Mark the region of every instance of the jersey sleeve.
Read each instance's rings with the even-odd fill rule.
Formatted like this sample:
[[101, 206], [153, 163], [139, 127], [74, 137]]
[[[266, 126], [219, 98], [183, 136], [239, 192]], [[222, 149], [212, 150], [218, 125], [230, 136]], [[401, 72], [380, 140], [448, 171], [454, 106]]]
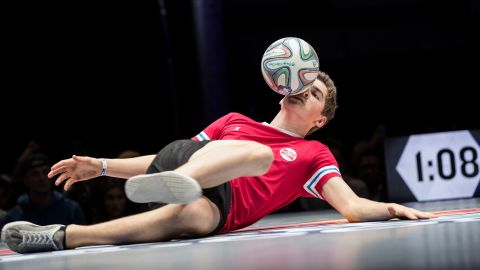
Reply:
[[316, 155], [311, 167], [310, 172], [310, 176], [303, 186], [303, 192], [302, 196], [319, 198], [323, 200], [323, 197], [321, 196], [321, 192], [324, 185], [328, 180], [334, 177], [342, 177], [336, 161], [333, 155], [327, 147], [323, 147]]
[[192, 140], [200, 141], [209, 140], [217, 140], [221, 139], [223, 129], [228, 122], [235, 116], [235, 113], [230, 113], [218, 119], [212, 123], [202, 131], [192, 138]]

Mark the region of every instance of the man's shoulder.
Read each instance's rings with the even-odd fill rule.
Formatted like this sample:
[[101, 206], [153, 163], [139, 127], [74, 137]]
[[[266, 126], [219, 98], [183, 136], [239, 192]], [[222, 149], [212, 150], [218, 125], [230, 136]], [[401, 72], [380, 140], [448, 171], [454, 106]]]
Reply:
[[240, 113], [236, 112], [231, 112], [226, 115], [225, 116], [225, 117], [232, 118], [237, 118], [250, 119], [250, 118]]
[[307, 147], [312, 149], [316, 151], [323, 150], [329, 151], [329, 148], [324, 144], [319, 141], [315, 140], [304, 140], [304, 144], [303, 142], [304, 147]]
[[328, 146], [318, 141], [314, 140], [305, 140], [302, 144], [302, 149], [304, 149], [307, 158], [312, 158], [316, 159], [320, 158], [321, 159], [325, 159], [325, 158], [329, 159], [333, 157], [333, 153], [330, 150]]
[[242, 114], [237, 112], [231, 112], [222, 117], [226, 123], [227, 122], [238, 121], [246, 123], [247, 122], [253, 122], [257, 123], [257, 121], [253, 120], [253, 119]]

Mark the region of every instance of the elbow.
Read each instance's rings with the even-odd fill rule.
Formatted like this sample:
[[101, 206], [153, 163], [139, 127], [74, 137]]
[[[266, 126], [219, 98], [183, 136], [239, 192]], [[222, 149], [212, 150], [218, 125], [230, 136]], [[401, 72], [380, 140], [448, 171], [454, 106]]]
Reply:
[[359, 216], [351, 215], [344, 215], [348, 221], [348, 222], [352, 223], [357, 222], [362, 222], [363, 220], [358, 217]]
[[346, 218], [349, 222], [360, 222], [364, 221], [362, 218], [358, 204], [354, 203], [350, 203], [350, 204], [346, 206], [339, 210], [340, 214]]

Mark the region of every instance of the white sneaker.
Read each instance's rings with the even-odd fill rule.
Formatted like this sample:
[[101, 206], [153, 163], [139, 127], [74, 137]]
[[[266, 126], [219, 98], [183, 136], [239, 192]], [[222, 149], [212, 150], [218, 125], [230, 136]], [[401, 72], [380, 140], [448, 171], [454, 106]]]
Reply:
[[18, 221], [16, 222], [7, 223], [2, 229], [1, 234], [1, 241], [5, 243], [11, 250], [20, 253], [26, 253], [47, 251], [62, 250], [64, 249], [63, 243], [65, 235], [64, 231], [66, 226], [60, 224], [41, 226], [25, 221]]
[[197, 181], [190, 177], [173, 171], [167, 171], [158, 173], [138, 175], [128, 179], [125, 185], [125, 191], [127, 196], [131, 201], [139, 203], [158, 202], [177, 204], [185, 204], [193, 201], [199, 198], [202, 194], [202, 190]]

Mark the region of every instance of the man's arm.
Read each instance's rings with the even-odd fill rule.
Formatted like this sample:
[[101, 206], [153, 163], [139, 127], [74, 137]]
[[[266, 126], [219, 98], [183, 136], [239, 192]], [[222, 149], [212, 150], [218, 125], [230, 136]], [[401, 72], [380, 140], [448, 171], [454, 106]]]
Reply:
[[[152, 162], [156, 155], [145, 155], [147, 156], [142, 156], [130, 158], [120, 159], [107, 159], [107, 166], [106, 175], [114, 177], [127, 179], [133, 176], [140, 174], [145, 174], [149, 166]], [[100, 165], [100, 171], [101, 169], [101, 162]]]
[[334, 177], [326, 182], [322, 189], [322, 194], [323, 198], [346, 218], [351, 222], [371, 221], [386, 220], [394, 218], [420, 219], [437, 217], [434, 214], [420, 211], [397, 204], [393, 203], [385, 203], [373, 201], [358, 197], [344, 181], [339, 177]]
[[[101, 159], [84, 156], [74, 156], [72, 158], [63, 160], [58, 162], [51, 167], [51, 170], [48, 175], [49, 178], [53, 178], [54, 176], [59, 175], [55, 182], [56, 186], [65, 181], [64, 189], [68, 190], [73, 183], [90, 179], [101, 176], [103, 163]], [[138, 157], [123, 159], [110, 159], [106, 160], [107, 164], [106, 175], [108, 176], [127, 179], [138, 174], [144, 174], [155, 157], [155, 155], [147, 155]]]

